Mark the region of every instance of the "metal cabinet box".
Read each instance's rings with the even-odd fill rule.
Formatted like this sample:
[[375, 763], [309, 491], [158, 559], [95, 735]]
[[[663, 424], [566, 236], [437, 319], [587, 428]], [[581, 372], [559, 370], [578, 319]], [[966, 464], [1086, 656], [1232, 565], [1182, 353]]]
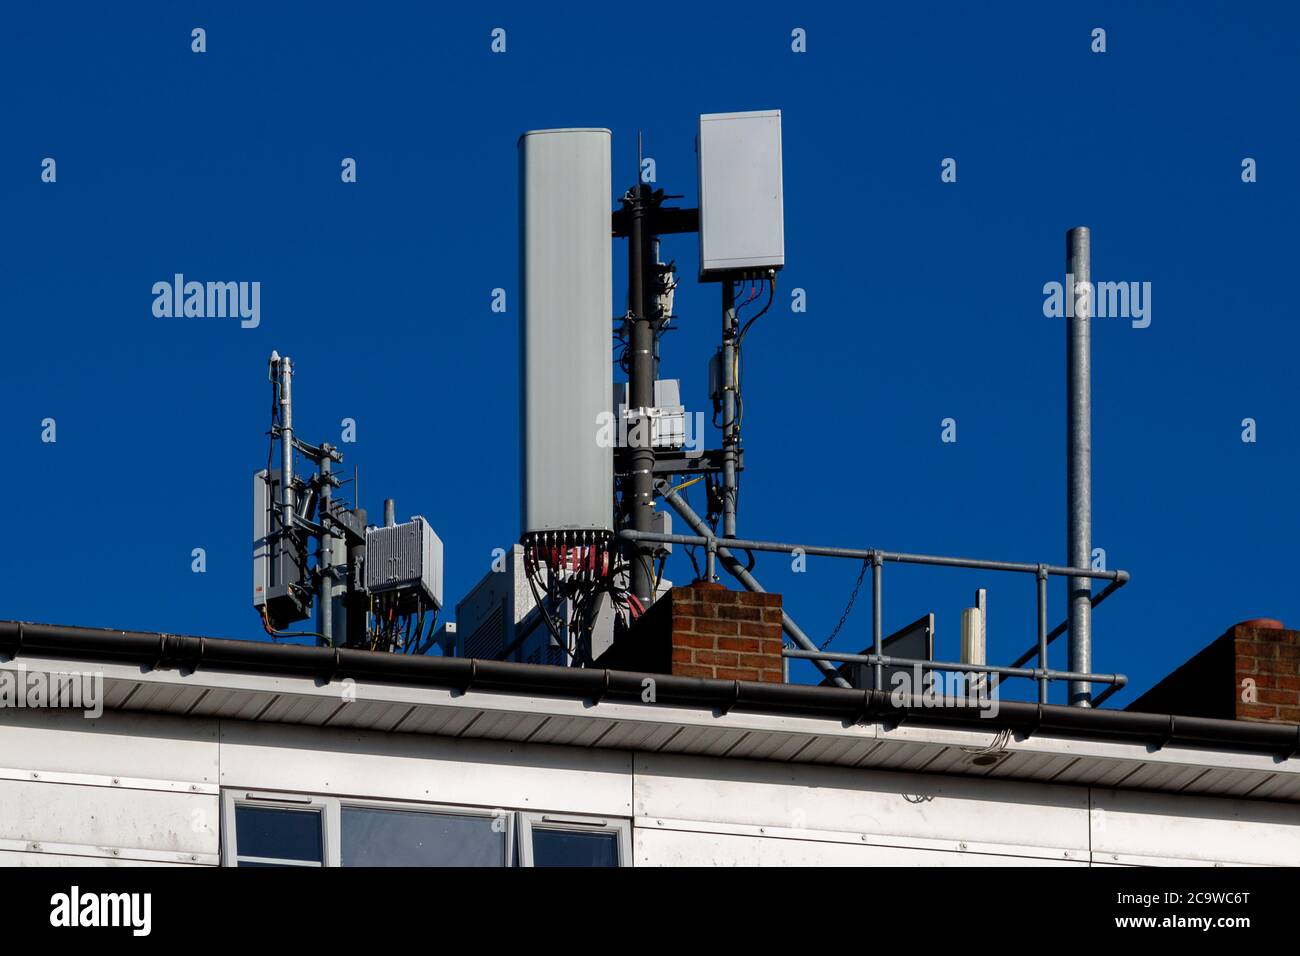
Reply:
[[728, 273], [783, 268], [784, 262], [783, 196], [782, 175], [781, 117], [779, 110], [754, 112], [709, 114], [701, 115], [698, 140], [700, 233], [700, 279], [717, 279]]
[[504, 568], [490, 570], [456, 606], [455, 656], [491, 660], [501, 659], [514, 644], [517, 630], [537, 606], [527, 580], [522, 546], [514, 544], [504, 557]]
[[393, 589], [418, 586], [428, 600], [438, 607], [442, 607], [443, 546], [441, 540], [423, 517], [415, 516], [411, 521], [387, 527], [369, 528], [366, 533], [365, 558], [365, 590], [372, 594]]

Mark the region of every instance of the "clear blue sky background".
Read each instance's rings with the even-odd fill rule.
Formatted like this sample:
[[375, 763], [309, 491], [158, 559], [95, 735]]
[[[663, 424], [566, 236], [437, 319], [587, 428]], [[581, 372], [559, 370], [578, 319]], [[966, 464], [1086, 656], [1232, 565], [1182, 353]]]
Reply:
[[[1299, 344], [1293, 290], [1297, 196], [1297, 17], [1291, 5], [1137, 3], [490, 5], [168, 3], [11, 5], [0, 22], [0, 356], [0, 432], [6, 512], [0, 618], [260, 638], [250, 604], [250, 474], [265, 463], [269, 397], [265, 361], [272, 348], [296, 358], [297, 423], [306, 439], [338, 441], [341, 418], [356, 418], [359, 440], [344, 449], [373, 516], [385, 494], [431, 521], [447, 545], [446, 595], [453, 604], [518, 534], [516, 136], [530, 127], [607, 126], [615, 132], [615, 190], [631, 185], [638, 129], [665, 188], [695, 203], [694, 136], [698, 113], [769, 108], [783, 110], [787, 254], [776, 307], [748, 337], [741, 532], [756, 537], [1065, 563], [1063, 322], [1042, 316], [1042, 284], [1062, 276], [1065, 229], [1091, 226], [1095, 278], [1152, 282], [1152, 326], [1098, 320], [1094, 338], [1095, 541], [1134, 581], [1095, 614], [1094, 666], [1129, 673], [1138, 692], [1239, 619], [1268, 614], [1300, 625], [1294, 570], [1299, 423], [1292, 382]], [[1032, 578], [888, 566], [886, 628], [937, 612], [939, 654], [957, 656], [960, 612], [980, 585], [990, 589], [991, 658], [1006, 661], [1033, 641]], [[680, 378], [690, 407], [706, 409], [705, 365], [718, 333], [718, 288], [694, 283], [695, 238], [680, 236], [666, 250], [687, 267], [663, 373]], [[200, 280], [261, 280], [262, 326], [246, 331], [230, 320], [155, 319], [150, 286], [178, 272]], [[855, 565], [813, 560], [804, 575], [767, 556], [757, 572], [811, 635], [830, 633], [858, 574]], [[854, 651], [869, 641], [870, 609], [865, 592], [835, 647]], [[358, 159], [359, 183], [340, 183], [342, 157]], [[510, 291], [508, 315], [489, 311], [495, 286]], [[808, 312], [790, 314], [789, 288], [806, 289]], [[207, 28], [208, 53], [190, 53], [192, 27]], [[1241, 183], [1242, 157], [1258, 159], [1259, 182]], [[958, 183], [940, 183], [942, 158], [958, 160]], [[1090, 30], [1108, 30], [1108, 52], [1090, 53]], [[507, 29], [508, 53], [492, 55], [489, 32]], [[940, 443], [942, 418], [957, 419], [958, 443]], [[38, 179], [45, 156], [58, 159], [57, 184]], [[790, 52], [792, 28], [807, 29], [808, 53]], [[1242, 418], [1258, 420], [1258, 443], [1241, 442]], [[39, 441], [44, 417], [57, 419], [57, 444]], [[192, 548], [207, 549], [207, 573], [191, 573]], [[1063, 584], [1053, 584], [1051, 619], [1064, 615]], [[668, 576], [690, 580], [680, 554]]]

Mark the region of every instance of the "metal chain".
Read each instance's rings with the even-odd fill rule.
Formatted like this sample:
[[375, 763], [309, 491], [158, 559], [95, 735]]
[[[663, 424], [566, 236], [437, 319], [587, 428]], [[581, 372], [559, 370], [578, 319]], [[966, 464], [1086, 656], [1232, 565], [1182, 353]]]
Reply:
[[864, 560], [851, 595], [840, 619], [828, 638], [819, 646], [819, 650], [824, 650], [835, 638], [845, 623], [851, 612], [864, 579], [866, 571], [869, 566], [869, 560]]

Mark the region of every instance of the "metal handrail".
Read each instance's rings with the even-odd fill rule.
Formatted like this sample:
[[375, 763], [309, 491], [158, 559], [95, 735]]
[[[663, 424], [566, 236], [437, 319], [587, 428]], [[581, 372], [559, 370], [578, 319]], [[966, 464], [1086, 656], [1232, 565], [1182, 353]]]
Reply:
[[[873, 652], [866, 655], [823, 651], [808, 647], [783, 649], [783, 657], [812, 660], [825, 670], [827, 661], [862, 663], [873, 666], [876, 689], [882, 688], [885, 665], [922, 666], [935, 670], [977, 672], [1037, 680], [1039, 703], [1047, 702], [1050, 681], [1101, 683], [1111, 686], [1088, 701], [1088, 706], [1097, 706], [1128, 683], [1124, 674], [1097, 674], [1052, 670], [1047, 665], [1049, 643], [1068, 629], [1068, 620], [1049, 633], [1047, 626], [1047, 579], [1052, 576], [1105, 580], [1111, 583], [1090, 600], [1094, 608], [1131, 579], [1125, 570], [1107, 570], [886, 551], [879, 549], [857, 549], [700, 535], [671, 534], [627, 529], [618, 534], [627, 541], [706, 547], [711, 575], [714, 554], [720, 551], [767, 551], [867, 561], [872, 566]], [[1009, 666], [926, 661], [887, 657], [883, 652], [883, 624], [882, 601], [883, 565], [888, 562], [1034, 574], [1037, 582], [1037, 644]], [[1021, 667], [1032, 656], [1038, 656], [1037, 668]]]

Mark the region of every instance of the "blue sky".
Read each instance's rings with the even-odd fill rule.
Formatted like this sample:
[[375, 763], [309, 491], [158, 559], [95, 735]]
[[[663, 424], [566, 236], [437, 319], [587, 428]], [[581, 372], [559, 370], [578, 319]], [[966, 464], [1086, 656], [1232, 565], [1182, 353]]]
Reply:
[[[774, 308], [747, 337], [741, 534], [777, 539], [1064, 564], [1064, 325], [1042, 315], [1043, 283], [1062, 277], [1065, 229], [1091, 226], [1094, 278], [1152, 283], [1151, 326], [1098, 320], [1094, 334], [1094, 538], [1134, 581], [1095, 613], [1094, 667], [1127, 673], [1139, 692], [1236, 621], [1265, 614], [1300, 624], [1291, 560], [1296, 536], [1297, 403], [1290, 387], [1299, 343], [1290, 288], [1297, 203], [1297, 22], [1293, 6], [1156, 3], [849, 5], [771, 4], [481, 4], [471, 12], [424, 4], [58, 3], [7, 8], [0, 34], [0, 315], [5, 327], [0, 403], [9, 543], [0, 580], [0, 618], [260, 638], [250, 600], [250, 473], [265, 463], [270, 350], [294, 356], [297, 425], [306, 439], [337, 441], [342, 417], [358, 421], [358, 441], [344, 449], [372, 515], [393, 495], [400, 515], [425, 514], [445, 541], [450, 604], [487, 570], [492, 550], [518, 537], [516, 136], [528, 128], [601, 125], [614, 131], [615, 191], [631, 185], [638, 129], [666, 190], [695, 202], [694, 136], [698, 113], [773, 108], [783, 110], [787, 257]], [[1033, 641], [1033, 578], [887, 566], [885, 627], [937, 612], [939, 655], [956, 657], [960, 614], [977, 586], [990, 588], [990, 659], [1006, 662]], [[664, 250], [686, 268], [662, 373], [681, 378], [689, 407], [707, 409], [705, 363], [718, 336], [717, 286], [694, 283], [695, 238], [675, 237]], [[261, 281], [261, 324], [153, 317], [151, 286], [179, 271], [194, 279]], [[818, 640], [838, 621], [858, 568], [815, 559], [803, 575], [766, 556], [756, 572]], [[854, 651], [869, 642], [870, 609], [865, 593], [834, 647]], [[490, 312], [492, 288], [508, 289], [509, 313]], [[357, 158], [358, 183], [340, 182], [341, 158]], [[191, 28], [207, 29], [207, 53], [191, 53]], [[507, 30], [507, 53], [489, 52], [492, 28]], [[622, 302], [622, 244], [615, 246], [615, 299]], [[1062, 583], [1051, 590], [1053, 623], [1065, 614]], [[57, 159], [57, 183], [40, 182], [42, 158]], [[1242, 158], [1258, 160], [1258, 182], [1241, 182]], [[939, 181], [943, 158], [957, 159], [957, 183]], [[1090, 52], [1092, 28], [1107, 29], [1107, 52]], [[806, 289], [807, 313], [789, 311], [793, 287]], [[957, 420], [957, 443], [940, 442], [940, 421]], [[207, 549], [207, 573], [191, 573], [194, 547]], [[790, 51], [793, 28], [807, 30], [807, 53]], [[676, 555], [668, 577], [689, 581], [689, 564]], [[57, 443], [41, 442], [42, 419], [57, 420]], [[1257, 420], [1258, 441], [1240, 440], [1245, 417]]]

